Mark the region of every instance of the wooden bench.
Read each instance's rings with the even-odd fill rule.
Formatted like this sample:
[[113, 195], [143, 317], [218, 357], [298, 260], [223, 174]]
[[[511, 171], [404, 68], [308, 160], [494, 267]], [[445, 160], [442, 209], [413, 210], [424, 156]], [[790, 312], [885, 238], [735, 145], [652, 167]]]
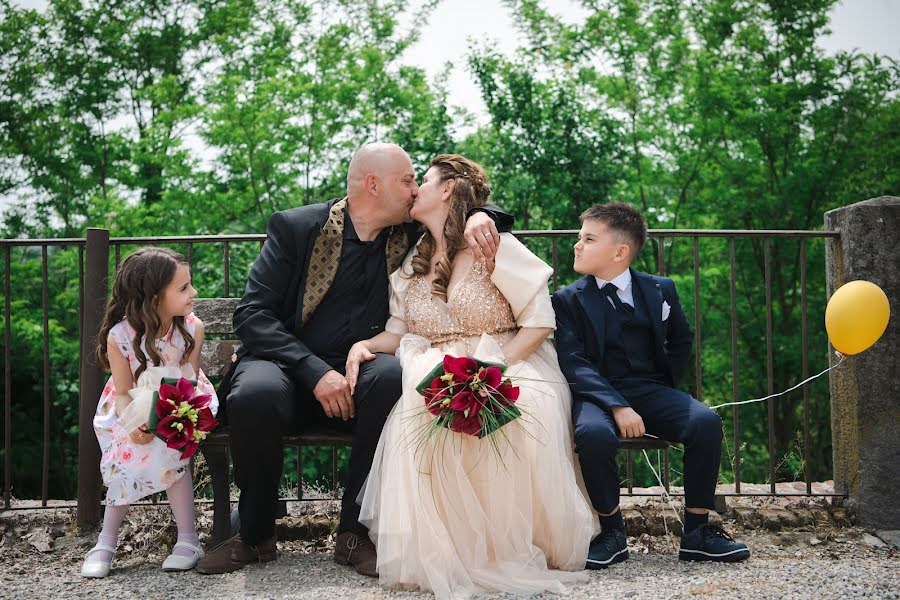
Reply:
[[[239, 343], [235, 338], [232, 322], [232, 316], [238, 303], [239, 298], [219, 298], [203, 299], [197, 298], [194, 302], [194, 312], [205, 324], [206, 339], [201, 356], [201, 367], [207, 376], [217, 382], [225, 372]], [[231, 515], [228, 447], [230, 439], [227, 429], [221, 429], [208, 436], [199, 448], [209, 468], [213, 492], [214, 516], [210, 547], [228, 538], [231, 532]], [[332, 482], [337, 485], [336, 452], [338, 447], [351, 445], [353, 435], [321, 428], [311, 428], [302, 433], [283, 437], [284, 447], [296, 447], [300, 453], [303, 447], [332, 447]], [[664, 451], [665, 462], [663, 470], [664, 484], [668, 488], [669, 443], [663, 440], [648, 437], [637, 439], [620, 439], [621, 449], [628, 450], [627, 477], [629, 491], [631, 490], [632, 474], [631, 450], [656, 449]], [[303, 484], [298, 455], [298, 499], [303, 499]], [[221, 411], [225, 410], [225, 398], [219, 398]]]
[[[217, 382], [224, 375], [239, 344], [233, 332], [232, 317], [239, 298], [198, 299], [194, 303], [194, 312], [204, 322], [207, 339], [201, 353], [201, 367], [208, 377]], [[208, 466], [213, 490], [213, 500], [214, 514], [211, 547], [229, 537], [231, 530], [231, 514], [228, 446], [231, 438], [226, 428], [221, 428], [207, 437], [200, 448]], [[285, 447], [332, 447], [332, 463], [336, 466], [336, 448], [343, 446], [351, 446], [352, 434], [319, 428], [312, 428], [299, 434], [285, 436], [283, 440]], [[303, 483], [298, 461], [298, 499], [303, 499]], [[332, 480], [337, 481], [336, 467], [333, 466]], [[225, 398], [220, 398], [220, 410], [224, 410]]]

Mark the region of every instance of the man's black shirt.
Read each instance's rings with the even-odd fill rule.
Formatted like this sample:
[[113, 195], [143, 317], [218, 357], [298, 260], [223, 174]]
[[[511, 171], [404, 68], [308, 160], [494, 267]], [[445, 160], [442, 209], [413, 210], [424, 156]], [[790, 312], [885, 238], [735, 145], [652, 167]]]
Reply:
[[355, 342], [370, 338], [384, 330], [389, 311], [389, 289], [385, 248], [391, 229], [383, 229], [373, 241], [361, 241], [345, 208], [345, 215], [342, 250], [339, 265], [333, 283], [321, 303], [301, 330], [299, 337], [308, 348], [332, 368], [342, 371], [350, 348]]

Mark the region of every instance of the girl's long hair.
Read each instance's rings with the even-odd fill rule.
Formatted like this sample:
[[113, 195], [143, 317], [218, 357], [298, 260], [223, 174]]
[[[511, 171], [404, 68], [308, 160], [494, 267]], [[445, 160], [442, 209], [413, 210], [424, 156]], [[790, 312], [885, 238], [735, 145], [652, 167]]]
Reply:
[[[155, 366], [161, 365], [162, 359], [152, 337], [159, 332], [162, 325], [157, 308], [164, 290], [172, 280], [179, 265], [189, 265], [187, 259], [180, 254], [164, 248], [146, 247], [137, 250], [125, 258], [116, 274], [111, 297], [106, 308], [97, 342], [96, 360], [105, 370], [110, 368], [107, 346], [107, 340], [111, 329], [124, 318], [136, 332], [132, 342], [133, 351], [140, 364], [134, 375], [135, 382], [148, 366], [148, 362]], [[180, 363], [186, 363], [195, 346], [195, 340], [186, 328], [184, 317], [177, 316], [173, 318], [173, 326], [181, 333], [186, 347]], [[140, 343], [145, 336], [150, 337], [145, 344], [146, 356]]]
[[[485, 205], [491, 193], [491, 189], [485, 169], [478, 163], [458, 154], [437, 155], [430, 163], [428, 168], [436, 167], [440, 174], [442, 181], [453, 180], [454, 184], [451, 194], [449, 212], [443, 228], [443, 235], [448, 250], [435, 266], [435, 278], [432, 284], [432, 293], [447, 301], [447, 288], [451, 275], [453, 262], [458, 252], [465, 247], [464, 234], [466, 215], [471, 209]], [[413, 274], [425, 275], [429, 272], [431, 260], [436, 249], [436, 243], [430, 232], [426, 230], [418, 247], [418, 252], [412, 260]]]

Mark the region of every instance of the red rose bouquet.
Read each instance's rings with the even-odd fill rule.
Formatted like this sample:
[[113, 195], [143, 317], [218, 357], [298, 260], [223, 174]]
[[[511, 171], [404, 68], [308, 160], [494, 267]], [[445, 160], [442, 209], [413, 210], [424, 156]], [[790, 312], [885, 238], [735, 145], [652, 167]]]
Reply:
[[506, 365], [483, 361], [469, 357], [456, 357], [446, 354], [442, 363], [435, 367], [415, 389], [424, 396], [426, 409], [435, 417], [432, 423], [432, 430], [439, 428], [448, 428], [453, 431], [482, 438], [491, 434], [504, 425], [520, 417], [522, 412], [514, 405], [519, 396], [520, 388], [511, 384], [510, 378], [504, 378]]
[[194, 455], [199, 444], [218, 424], [210, 408], [211, 396], [207, 394], [199, 394], [195, 387], [197, 383], [182, 377], [178, 379], [170, 378], [163, 378], [158, 391], [154, 392], [152, 405], [148, 421], [149, 430], [163, 440], [170, 449], [182, 450], [181, 459], [187, 459]]

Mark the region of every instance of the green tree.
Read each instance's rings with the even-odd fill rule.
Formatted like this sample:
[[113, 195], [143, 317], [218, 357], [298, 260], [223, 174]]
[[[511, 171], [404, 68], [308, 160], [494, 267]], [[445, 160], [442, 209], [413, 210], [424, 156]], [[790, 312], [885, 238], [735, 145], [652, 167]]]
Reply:
[[543, 78], [538, 75], [535, 62], [526, 55], [518, 60], [507, 60], [490, 51], [475, 49], [468, 63], [479, 85], [490, 116], [490, 124], [467, 139], [463, 146], [491, 169], [496, 200], [518, 217], [517, 228], [536, 229], [575, 225], [579, 213], [592, 204], [606, 200], [616, 178], [613, 160], [619, 143], [617, 123], [604, 116], [603, 111], [588, 102], [578, 84], [563, 72]]
[[[505, 1], [526, 41], [512, 59], [476, 45], [465, 59], [489, 112], [488, 123], [474, 128], [472, 116], [447, 104], [446, 74], [434, 82], [400, 61], [436, 2], [428, 1], [413, 15], [400, 0], [163, 0], [109, 3], [92, 0], [51, 0], [46, 11], [34, 11], [0, 0], [0, 197], [12, 203], [2, 215], [5, 236], [78, 236], [86, 224], [110, 227], [114, 236], [261, 231], [271, 211], [341, 196], [351, 150], [366, 141], [393, 140], [403, 144], [419, 167], [438, 152], [460, 151], [485, 164], [491, 175], [495, 201], [516, 215], [518, 229], [573, 228], [585, 206], [611, 198], [641, 207], [653, 228], [817, 229], [828, 209], [897, 190], [900, 180], [900, 73], [895, 59], [854, 53], [826, 54], [815, 42], [826, 31], [832, 0], [747, 2], [732, 0], [604, 0], [584, 4], [588, 14], [582, 23], [569, 24], [553, 15], [551, 1]], [[729, 246], [724, 240], [697, 240], [699, 288], [695, 289], [693, 240], [665, 238], [663, 266], [658, 247], [650, 245], [638, 263], [644, 271], [664, 270], [676, 280], [687, 312], [702, 331], [702, 371], [688, 385], [711, 404], [730, 400], [732, 386]], [[38, 495], [43, 414], [41, 256], [32, 249], [11, 249], [12, 306], [15, 494]], [[77, 420], [78, 335], [76, 251], [53, 249], [48, 253], [51, 378], [51, 495], [69, 495]], [[760, 239], [736, 242], [739, 397], [767, 394], [765, 247]], [[800, 375], [800, 244], [772, 239], [769, 246], [773, 327], [773, 389], [787, 389]], [[776, 478], [796, 478], [805, 465], [796, 435], [801, 429], [799, 391], [775, 401]], [[741, 407], [742, 479], [762, 482], [769, 476], [768, 423], [765, 404]], [[810, 372], [824, 368], [824, 244], [807, 241]], [[831, 462], [827, 388], [822, 379], [811, 386], [812, 477], [828, 478]], [[196, 246], [193, 251], [194, 277], [204, 297], [223, 295], [222, 246]], [[232, 244], [229, 295], [238, 295], [257, 244]], [[572, 281], [570, 239], [559, 242], [559, 283]], [[726, 412], [726, 463], [733, 458], [731, 412]], [[323, 454], [304, 461], [306, 469], [327, 468]], [[534, 243], [534, 249], [550, 260], [550, 243]], [[646, 469], [638, 480], [652, 482]]]
[[[400, 65], [400, 55], [414, 40], [425, 11], [413, 16], [412, 27], [402, 31], [398, 21], [406, 6], [400, 2], [302, 2], [291, 0], [180, 1], [107, 3], [53, 0], [43, 13], [0, 2], [0, 195], [24, 201], [4, 211], [6, 236], [78, 236], [85, 225], [109, 226], [114, 236], [262, 231], [270, 212], [343, 194], [346, 165], [354, 148], [366, 141], [396, 139], [407, 145], [421, 163], [451, 139], [444, 92], [432, 89], [421, 70]], [[33, 249], [12, 251], [13, 319], [11, 333], [18, 360], [13, 370], [15, 429], [13, 448], [15, 493], [26, 497], [39, 495], [43, 393], [41, 263]], [[69, 458], [51, 461], [50, 496], [72, 496], [77, 417], [79, 323], [76, 252], [50, 250], [49, 346], [52, 363], [50, 398], [54, 452]], [[222, 246], [197, 246], [192, 254], [195, 282], [204, 297], [223, 296]], [[239, 295], [257, 244], [232, 245], [230, 295]], [[321, 455], [306, 464], [326, 464]], [[122, 257], [134, 248], [121, 247]]]
[[184, 146], [185, 134], [198, 114], [199, 81], [214, 57], [212, 40], [239, 32], [254, 4], [248, 1], [208, 2], [173, 0], [110, 3], [51, 0], [45, 12], [23, 9], [3, 0], [0, 24], [0, 44], [4, 56], [0, 79], [0, 147], [7, 171], [17, 175], [6, 180], [21, 190], [21, 197], [35, 194], [38, 224], [45, 229], [58, 218], [68, 236], [79, 230], [92, 197], [106, 198], [116, 195], [126, 198], [137, 196], [148, 207], [160, 201], [165, 190], [178, 185], [178, 175], [193, 163]]
[[[819, 229], [825, 210], [897, 189], [896, 170], [889, 167], [898, 150], [896, 91], [900, 82], [896, 60], [842, 53], [830, 58], [816, 43], [827, 27], [831, 1], [741, 3], [728, 0], [708, 0], [686, 4], [673, 0], [612, 0], [586, 5], [590, 12], [584, 23], [566, 25], [535, 0], [507, 2], [548, 70], [570, 68], [623, 123], [625, 152], [618, 166], [622, 176], [612, 195], [642, 208], [654, 227]], [[722, 243], [700, 243], [703, 354], [705, 389], [712, 398], [730, 397], [728, 250]], [[766, 394], [765, 250], [761, 241], [737, 244], [738, 308], [742, 396]], [[772, 242], [770, 247], [774, 330], [774, 389], [785, 389], [800, 378], [800, 254], [798, 242]], [[749, 477], [761, 481], [767, 472], [765, 406], [757, 405], [744, 410]], [[827, 390], [820, 384], [813, 387], [814, 413], [812, 455], [816, 476], [827, 476], [830, 466]], [[800, 424], [799, 393], [775, 403], [776, 456], [791, 451]], [[675, 275], [691, 312], [693, 245], [667, 241], [665, 270]], [[808, 243], [810, 323], [818, 323], [824, 307], [824, 254], [821, 243]], [[811, 326], [808, 345], [813, 369], [824, 364], [825, 338], [821, 326]], [[872, 137], [882, 142], [873, 153]]]

